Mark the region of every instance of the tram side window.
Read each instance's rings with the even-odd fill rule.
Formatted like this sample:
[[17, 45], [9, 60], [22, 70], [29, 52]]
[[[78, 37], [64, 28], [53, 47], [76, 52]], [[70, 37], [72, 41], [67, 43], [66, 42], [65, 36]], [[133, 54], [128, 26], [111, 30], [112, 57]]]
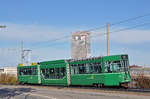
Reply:
[[112, 72], [120, 72], [121, 70], [121, 65], [120, 61], [108, 61], [106, 62], [105, 63], [105, 72], [111, 73]]
[[32, 71], [32, 75], [36, 75], [36, 68], [33, 68]]
[[65, 68], [64, 67], [62, 68], [55, 68], [55, 79], [62, 79], [65, 75]]
[[55, 73], [56, 79], [58, 79], [60, 78], [60, 68], [55, 68], [56, 74]]
[[128, 71], [128, 68], [129, 64], [128, 60], [122, 60], [122, 67], [123, 71]]
[[49, 70], [47, 69], [45, 69], [45, 78], [49, 78]]
[[40, 70], [42, 76], [44, 76], [45, 72], [45, 70], [43, 69]]
[[55, 75], [54, 68], [50, 68], [49, 70], [50, 74], [50, 78], [49, 76], [50, 79], [55, 79]]
[[102, 68], [101, 63], [90, 63], [89, 67], [90, 71], [90, 74], [94, 74], [101, 73], [102, 72]]
[[42, 69], [42, 73], [45, 79], [62, 79], [65, 75], [65, 68], [64, 67], [62, 68], [51, 68], [47, 69], [49, 68], [45, 69]]
[[88, 63], [84, 64], [76, 64], [78, 65], [75, 64], [71, 65], [71, 74], [95, 74], [103, 72], [102, 71], [101, 63]]
[[58, 79], [62, 79], [65, 75], [65, 68], [55, 68], [56, 72], [55, 75], [57, 80]]
[[113, 67], [115, 72], [120, 72], [122, 68], [121, 66], [121, 62], [119, 61], [114, 61], [113, 63]]
[[30, 68], [27, 69], [27, 74], [30, 75], [32, 75], [32, 69]]
[[23, 69], [20, 69], [19, 71], [19, 75], [23, 75], [24, 73], [23, 74]]
[[84, 64], [78, 64], [79, 70], [79, 74], [86, 74], [86, 68]]
[[86, 73], [89, 74], [90, 74], [91, 70], [90, 69], [90, 64], [85, 64], [86, 69]]
[[28, 75], [28, 72], [27, 71], [29, 70], [25, 69], [24, 70], [24, 75]]
[[60, 68], [60, 72], [61, 70], [60, 74], [60, 78], [63, 78], [65, 75], [65, 68]]
[[45, 75], [45, 69], [41, 69], [42, 74]]
[[101, 71], [101, 64], [99, 63], [95, 63], [94, 66], [94, 72], [96, 73], [100, 73]]
[[20, 69], [19, 74], [22, 75], [36, 75], [37, 73], [36, 72], [36, 68], [22, 68], [24, 69]]
[[71, 74], [78, 74], [79, 70], [77, 64], [72, 64], [71, 67]]
[[106, 62], [105, 63], [105, 72], [111, 73], [112, 71], [112, 62], [108, 61]]

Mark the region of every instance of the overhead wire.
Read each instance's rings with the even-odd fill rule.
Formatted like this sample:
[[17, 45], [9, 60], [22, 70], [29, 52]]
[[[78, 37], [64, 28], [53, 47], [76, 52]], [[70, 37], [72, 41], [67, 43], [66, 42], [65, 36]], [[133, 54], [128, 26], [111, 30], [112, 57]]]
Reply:
[[[150, 15], [150, 13], [149, 13], [142, 15], [130, 18], [124, 20], [114, 23], [110, 24], [110, 28], [111, 27], [115, 25], [121, 24], [127, 22], [139, 19]], [[65, 36], [58, 38], [54, 39], [41, 42], [42, 43], [50, 43], [55, 42], [61, 40], [65, 38], [67, 39], [71, 37], [69, 36]], [[86, 30], [87, 31], [91, 32], [96, 30], [101, 29], [106, 27], [106, 25], [104, 25], [99, 27], [98, 27]], [[125, 30], [130, 28], [131, 27], [123, 29], [122, 29], [115, 31], [112, 32], [117, 32]], [[101, 33], [97, 35], [94, 36], [106, 35], [106, 33]], [[139, 27], [139, 25], [134, 26], [137, 27]], [[49, 45], [51, 44], [46, 44]], [[112, 33], [111, 31], [110, 33]], [[142, 25], [143, 25], [143, 24], [142, 23]], [[140, 26], [141, 26], [141, 25], [140, 24]], [[132, 26], [132, 28], [133, 28], [133, 27]], [[92, 37], [93, 37], [93, 36], [92, 35]], [[39, 45], [39, 44], [38, 43], [38, 45]], [[35, 48], [36, 48], [36, 47], [35, 46]]]
[[[134, 29], [140, 27], [147, 26], [145, 25], [150, 25], [150, 22], [142, 24], [141, 24], [130, 27], [124, 28], [110, 32], [109, 31], [110, 34], [120, 32], [129, 30]], [[104, 36], [108, 34], [105, 32], [100, 34], [98, 34], [90, 37], [92, 38], [96, 38], [100, 36]], [[56, 45], [56, 43], [52, 42], [54, 43], [48, 44], [49, 46]], [[44, 45], [43, 47], [39, 47], [41, 48], [45, 47]], [[65, 42], [65, 41], [64, 40], [64, 42]]]
[[[150, 16], [150, 13], [149, 13], [142, 15], [130, 18], [120, 21], [119, 21], [115, 23], [113, 23], [109, 25], [110, 27], [116, 25], [120, 24], [131, 21], [136, 20], [143, 17]], [[106, 25], [102, 25], [104, 26], [94, 28], [92, 29], [86, 30], [88, 31], [92, 31], [104, 28], [106, 27]]]
[[[133, 29], [139, 27], [145, 26], [150, 24], [150, 22], [142, 24], [141, 24], [130, 27], [125, 28], [117, 30], [110, 32], [108, 33], [112, 34], [110, 33], [115, 33], [128, 30]], [[101, 33], [103, 34], [98, 34], [91, 37], [96, 37], [100, 36], [107, 35], [107, 33]]]
[[[71, 37], [69, 36], [66, 36], [58, 38], [50, 40], [49, 40], [38, 43], [38, 45], [38, 46], [32, 46], [34, 47], [31, 48], [35, 49], [33, 48], [40, 48], [38, 47], [39, 46], [41, 47], [46, 45], [50, 45], [51, 44], [46, 44], [47, 43], [51, 43], [49, 42], [53, 43], [57, 41], [65, 39]], [[43, 43], [42, 44], [44, 43], [44, 45], [41, 46], [41, 45], [39, 44]]]

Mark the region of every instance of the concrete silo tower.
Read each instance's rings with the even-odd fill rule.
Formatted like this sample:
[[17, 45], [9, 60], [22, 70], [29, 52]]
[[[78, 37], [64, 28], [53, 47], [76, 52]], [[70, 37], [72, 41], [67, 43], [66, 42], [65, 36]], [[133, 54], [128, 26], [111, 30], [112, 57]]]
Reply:
[[73, 33], [72, 32], [71, 41], [71, 58], [73, 59], [77, 59], [86, 58], [90, 56], [91, 54], [91, 53], [90, 49], [91, 51], [90, 46], [90, 33], [87, 31], [83, 31], [79, 32], [81, 31]]

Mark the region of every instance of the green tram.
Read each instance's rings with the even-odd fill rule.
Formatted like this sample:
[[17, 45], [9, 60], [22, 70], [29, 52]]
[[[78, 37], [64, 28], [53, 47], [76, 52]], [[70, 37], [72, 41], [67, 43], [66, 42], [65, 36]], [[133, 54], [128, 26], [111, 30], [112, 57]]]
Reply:
[[99, 86], [121, 86], [125, 84], [128, 84], [131, 80], [129, 70], [129, 66], [128, 55], [124, 54], [125, 55], [115, 55], [109, 56], [97, 57], [82, 59], [76, 60], [72, 59], [68, 60], [63, 60], [47, 61], [38, 63], [31, 66], [25, 66], [19, 65], [18, 68], [18, 82], [20, 83], [33, 84], [52, 85], [61, 85], [65, 86], [74, 85], [85, 85], [92, 86], [90, 85]]

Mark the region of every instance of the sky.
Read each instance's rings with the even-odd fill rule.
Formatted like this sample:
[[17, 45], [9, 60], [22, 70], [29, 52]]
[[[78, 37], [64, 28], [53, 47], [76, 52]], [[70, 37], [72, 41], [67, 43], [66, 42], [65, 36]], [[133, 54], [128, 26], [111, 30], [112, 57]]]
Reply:
[[[104, 26], [108, 23], [112, 24], [120, 21], [150, 13], [150, 0], [0, 0], [0, 25], [6, 25], [6, 29], [0, 29], [0, 67], [9, 66], [17, 66], [18, 63], [20, 63], [20, 43], [23, 39], [24, 45], [24, 49], [32, 49], [32, 61], [35, 62], [49, 60], [62, 59], [66, 59], [71, 58], [70, 51], [71, 53], [70, 42], [70, 37], [72, 32], [87, 30], [99, 27]], [[150, 55], [150, 24], [125, 31], [119, 32], [112, 32], [120, 29], [127, 28], [142, 24], [149, 23], [150, 15], [141, 18], [120, 24], [110, 27], [109, 31], [114, 33], [110, 34], [110, 55], [121, 54], [128, 54], [129, 56], [130, 65], [136, 64], [141, 66], [145, 65], [150, 67], [150, 61], [149, 63]], [[105, 26], [104, 28], [91, 31], [91, 36], [97, 35], [100, 36], [91, 37], [91, 56], [106, 56], [106, 36], [104, 35], [98, 35], [107, 31]], [[61, 38], [61, 39], [56, 41], [54, 40]]]

